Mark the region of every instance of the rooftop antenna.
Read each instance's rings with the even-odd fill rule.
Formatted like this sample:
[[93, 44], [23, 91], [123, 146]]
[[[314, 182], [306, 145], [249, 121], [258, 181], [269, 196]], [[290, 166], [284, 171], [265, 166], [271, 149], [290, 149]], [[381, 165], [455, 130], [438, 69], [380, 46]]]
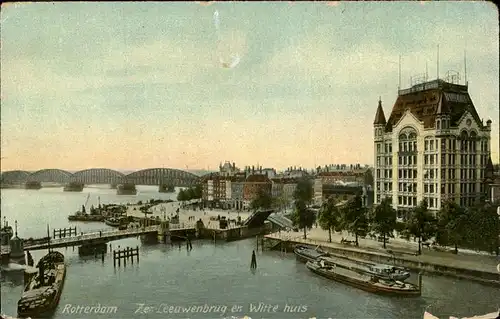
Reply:
[[437, 78], [439, 81], [439, 43], [437, 46]]
[[466, 50], [464, 50], [464, 69], [465, 83], [466, 87], [468, 85], [467, 74], [466, 56]]
[[17, 237], [17, 220], [15, 220], [15, 237]]
[[401, 86], [401, 55], [399, 55], [399, 79], [398, 86], [398, 90], [400, 90]]

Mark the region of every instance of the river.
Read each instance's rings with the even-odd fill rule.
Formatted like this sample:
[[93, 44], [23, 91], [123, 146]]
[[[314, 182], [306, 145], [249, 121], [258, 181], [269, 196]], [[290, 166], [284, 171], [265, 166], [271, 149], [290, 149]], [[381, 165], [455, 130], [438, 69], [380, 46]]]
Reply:
[[[54, 318], [221, 318], [242, 317], [278, 319], [297, 318], [421, 318], [425, 309], [444, 318], [453, 315], [460, 317], [493, 312], [500, 303], [500, 289], [486, 286], [467, 281], [427, 275], [423, 281], [423, 294], [421, 298], [409, 299], [384, 297], [332, 282], [312, 274], [290, 254], [285, 255], [279, 252], [257, 252], [258, 269], [252, 273], [249, 268], [251, 254], [255, 246], [255, 240], [245, 240], [228, 243], [204, 241], [194, 241], [192, 251], [187, 251], [184, 245], [180, 247], [162, 244], [141, 246], [140, 240], [134, 238], [112, 242], [113, 247], [140, 246], [140, 262], [115, 268], [109, 255], [102, 261], [93, 257], [79, 257], [76, 249], [60, 249], [67, 259], [68, 271], [62, 297]], [[101, 203], [124, 203], [152, 199], [175, 199], [175, 194], [162, 194], [157, 192], [157, 187], [138, 186], [138, 196], [116, 196], [116, 190], [101, 187], [85, 188], [82, 193], [64, 193], [61, 188], [44, 188], [40, 190], [5, 189], [1, 190], [1, 211], [12, 226], [17, 219], [19, 236], [24, 238], [45, 236], [47, 232], [47, 223], [50, 229], [77, 225], [77, 232], [106, 228], [105, 224], [95, 223], [67, 222], [67, 215], [79, 209], [90, 193], [89, 205], [97, 206], [99, 198]], [[22, 292], [22, 276], [2, 276], [1, 295], [2, 313], [15, 315], [17, 302]], [[85, 309], [76, 306], [89, 306], [100, 307], [86, 310], [93, 312], [98, 311], [107, 313], [85, 313]], [[45, 251], [33, 251], [35, 264]]]

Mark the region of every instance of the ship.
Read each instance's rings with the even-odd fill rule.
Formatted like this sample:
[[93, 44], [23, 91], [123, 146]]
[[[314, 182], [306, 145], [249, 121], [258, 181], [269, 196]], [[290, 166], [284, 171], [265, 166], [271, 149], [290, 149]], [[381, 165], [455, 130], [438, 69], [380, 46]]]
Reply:
[[418, 275], [418, 286], [408, 282], [393, 280], [387, 280], [374, 275], [369, 274], [365, 272], [361, 272], [354, 267], [350, 266], [346, 263], [338, 263], [332, 264], [330, 259], [328, 263], [321, 257], [314, 261], [308, 261], [305, 266], [314, 273], [326, 278], [332, 280], [372, 293], [394, 296], [409, 297], [417, 297], [421, 296], [422, 278], [421, 274]]
[[320, 257], [329, 255], [318, 248], [320, 247], [315, 248], [311, 248], [307, 246], [299, 245], [295, 247], [294, 252], [296, 257], [298, 261], [304, 262], [313, 261]]
[[66, 192], [82, 192], [84, 187], [84, 184], [79, 182], [70, 182], [70, 183], [65, 185], [63, 190]]
[[88, 202], [90, 198], [90, 194], [88, 194], [86, 201], [84, 205], [82, 205], [82, 210], [78, 211], [74, 214], [68, 216], [68, 221], [76, 221], [97, 222], [101, 222], [105, 220], [105, 218], [101, 213], [101, 209], [96, 209], [92, 206], [90, 210], [92, 214], [87, 214], [86, 209]]
[[37, 265], [38, 272], [29, 278], [22, 294], [21, 298], [18, 302], [18, 316], [22, 318], [30, 317], [39, 318], [48, 317], [53, 314], [59, 302], [65, 280], [66, 272], [66, 266], [64, 262], [64, 256], [60, 253], [56, 251], [51, 251], [40, 260]]
[[406, 268], [385, 264], [380, 264], [366, 261], [341, 255], [335, 254], [329, 254], [325, 260], [328, 264], [330, 258], [333, 259], [333, 264], [337, 259], [353, 262], [357, 264], [357, 267], [360, 272], [364, 272], [378, 277], [387, 280], [394, 280], [403, 281], [407, 279], [411, 276], [410, 272]]
[[137, 190], [135, 184], [129, 183], [125, 183], [117, 186], [117, 195], [135, 195], [137, 194]]

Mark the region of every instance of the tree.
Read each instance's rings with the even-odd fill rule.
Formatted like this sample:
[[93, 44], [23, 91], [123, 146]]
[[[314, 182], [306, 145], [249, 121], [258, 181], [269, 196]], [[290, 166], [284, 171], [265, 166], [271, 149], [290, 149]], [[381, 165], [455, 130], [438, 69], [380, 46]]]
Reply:
[[295, 210], [292, 219], [293, 223], [304, 230], [304, 239], [308, 238], [307, 237], [307, 228], [311, 228], [315, 221], [316, 218], [315, 213], [308, 209], [308, 206], [312, 200], [313, 196], [313, 188], [311, 180], [306, 178], [303, 178], [298, 181], [297, 185], [293, 194]]
[[341, 226], [341, 220], [340, 211], [337, 205], [338, 204], [332, 196], [322, 205], [318, 221], [321, 228], [329, 231], [329, 242], [332, 242], [332, 230], [337, 231], [341, 230], [340, 224]]
[[307, 228], [312, 228], [312, 226], [315, 222], [316, 218], [315, 214], [312, 210], [308, 209], [307, 205], [301, 200], [295, 200], [295, 209], [291, 219], [292, 219], [293, 225], [303, 229], [304, 235], [304, 239], [307, 239]]
[[393, 233], [396, 228], [397, 224], [397, 212], [392, 206], [392, 200], [389, 198], [384, 198], [379, 205], [375, 207], [373, 217], [373, 229], [376, 234], [383, 237], [383, 247], [386, 248], [386, 237], [394, 237]]
[[273, 200], [270, 194], [265, 189], [261, 188], [259, 188], [257, 192], [256, 196], [252, 201], [250, 205], [251, 209], [254, 210], [265, 209], [269, 209], [271, 208], [273, 204]]
[[310, 204], [313, 198], [314, 193], [313, 190], [313, 185], [311, 180], [307, 178], [301, 178], [298, 182], [294, 191], [293, 196], [294, 200], [299, 200], [303, 201], [306, 205]]
[[499, 217], [496, 212], [498, 206], [490, 203], [482, 203], [468, 208], [467, 213], [469, 216], [470, 223], [466, 237], [467, 242], [471, 248], [478, 250], [486, 251], [492, 253], [496, 252], [499, 256], [499, 249], [498, 249], [500, 230], [500, 222]]
[[407, 229], [410, 235], [412, 235], [418, 239], [418, 254], [422, 253], [421, 247], [422, 241], [426, 241], [436, 234], [436, 221], [433, 215], [429, 212], [426, 200], [423, 200], [418, 206], [411, 211], [410, 216], [407, 222]]
[[362, 199], [360, 195], [356, 195], [355, 197], [350, 199], [341, 209], [342, 215], [342, 228], [347, 230], [355, 235], [356, 246], [359, 246], [358, 236], [365, 236], [368, 232], [368, 224], [367, 209], [363, 206]]
[[450, 200], [442, 203], [437, 222], [438, 226], [436, 237], [436, 241], [441, 245], [453, 244], [455, 248], [455, 254], [458, 254], [458, 245], [463, 244], [469, 223], [469, 217], [466, 210], [453, 201]]
[[187, 199], [187, 195], [184, 189], [181, 189], [178, 194], [177, 196], [177, 200], [180, 201], [185, 201]]
[[198, 199], [202, 198], [202, 186], [201, 184], [197, 184], [194, 188], [194, 198]]
[[365, 185], [368, 185], [373, 186], [374, 182], [373, 171], [371, 169], [367, 169], [364, 174], [364, 181]]

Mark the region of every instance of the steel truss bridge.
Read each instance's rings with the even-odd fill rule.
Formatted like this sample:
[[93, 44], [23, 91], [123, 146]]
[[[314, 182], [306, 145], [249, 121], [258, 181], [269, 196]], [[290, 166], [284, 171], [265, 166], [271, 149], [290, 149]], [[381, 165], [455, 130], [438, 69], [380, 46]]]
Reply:
[[14, 185], [23, 184], [28, 182], [55, 183], [66, 184], [72, 182], [78, 182], [86, 185], [93, 184], [116, 184], [131, 183], [137, 185], [158, 185], [167, 184], [179, 187], [188, 187], [196, 185], [199, 180], [199, 176], [182, 170], [167, 168], [156, 168], [146, 169], [134, 172], [127, 175], [121, 172], [110, 169], [102, 168], [92, 168], [73, 173], [59, 169], [43, 169], [35, 172], [31, 172], [18, 170], [2, 172], [0, 179], [2, 185]]

